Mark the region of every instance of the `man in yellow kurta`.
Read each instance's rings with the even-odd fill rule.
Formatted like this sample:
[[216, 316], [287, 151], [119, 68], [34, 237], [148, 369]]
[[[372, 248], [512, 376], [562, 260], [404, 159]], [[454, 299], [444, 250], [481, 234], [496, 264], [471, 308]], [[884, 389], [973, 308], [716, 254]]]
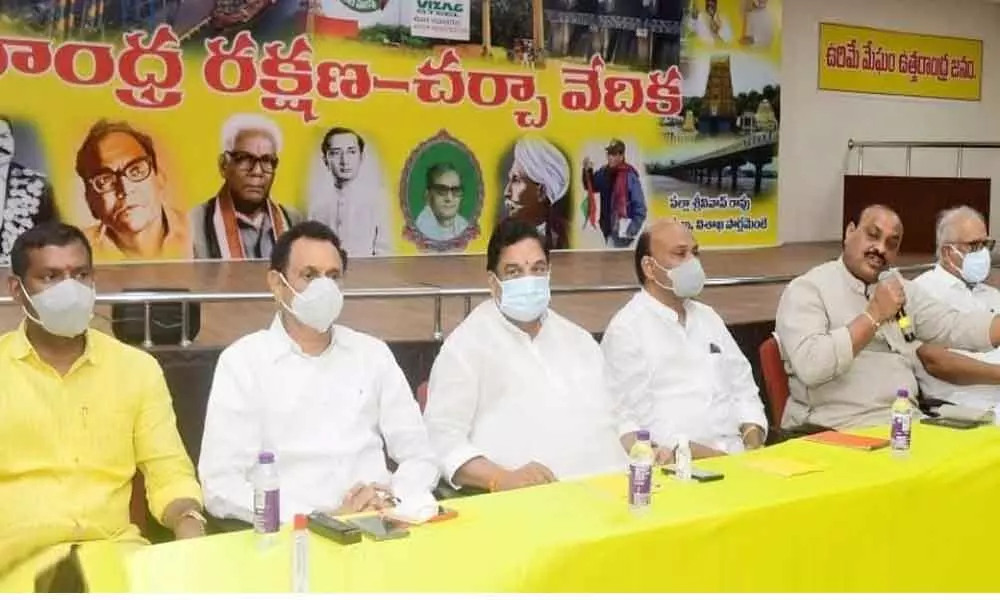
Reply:
[[150, 512], [179, 538], [204, 535], [201, 493], [192, 464], [178, 434], [171, 399], [162, 371], [153, 357], [88, 327], [94, 308], [92, 251], [83, 233], [75, 227], [54, 223], [37, 227], [19, 236], [11, 251], [10, 295], [21, 305], [26, 317], [18, 329], [0, 336], [0, 534], [0, 590], [31, 591], [36, 573], [67, 554], [70, 544], [111, 540], [132, 547], [146, 543], [129, 518], [131, 483], [137, 469], [143, 473]]

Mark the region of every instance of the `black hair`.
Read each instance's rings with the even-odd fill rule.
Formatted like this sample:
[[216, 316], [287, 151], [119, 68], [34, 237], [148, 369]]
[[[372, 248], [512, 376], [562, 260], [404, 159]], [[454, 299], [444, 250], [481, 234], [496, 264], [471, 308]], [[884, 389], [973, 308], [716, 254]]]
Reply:
[[301, 238], [329, 242], [335, 247], [341, 258], [343, 271], [347, 270], [348, 256], [342, 246], [340, 238], [326, 225], [316, 220], [308, 220], [299, 223], [286, 230], [275, 242], [270, 259], [270, 269], [284, 274], [287, 268], [293, 244]]
[[646, 284], [647, 278], [642, 267], [642, 260], [647, 256], [651, 256], [651, 236], [649, 230], [644, 230], [638, 237], [635, 248], [634, 257], [634, 266], [637, 278], [640, 284]]
[[487, 257], [487, 270], [496, 273], [502, 251], [508, 247], [527, 239], [533, 239], [538, 242], [548, 261], [550, 252], [544, 237], [537, 230], [534, 226], [515, 218], [508, 218], [499, 222], [494, 229], [488, 242]]
[[857, 226], [859, 226], [862, 218], [865, 213], [870, 210], [881, 210], [889, 212], [897, 216], [898, 218], [898, 213], [893, 209], [883, 204], [877, 203], [872, 204], [861, 207], [851, 221]]
[[360, 153], [363, 154], [365, 147], [365, 141], [363, 137], [355, 131], [349, 128], [341, 127], [333, 127], [327, 131], [323, 138], [321, 145], [321, 149], [324, 155], [329, 149], [331, 140], [335, 135], [348, 134], [353, 135], [356, 139], [358, 143]]
[[135, 129], [125, 121], [114, 122], [101, 119], [93, 125], [84, 139], [76, 155], [75, 169], [78, 176], [86, 181], [99, 168], [98, 145], [105, 137], [114, 133], [122, 133], [132, 136], [150, 159], [153, 171], [158, 171], [158, 161], [152, 137]]
[[91, 245], [82, 231], [74, 226], [57, 222], [49, 221], [38, 225], [26, 231], [16, 238], [10, 253], [10, 265], [11, 271], [17, 278], [22, 278], [26, 275], [30, 265], [30, 257], [31, 251], [51, 246], [60, 247], [66, 247], [78, 242], [85, 248], [88, 259], [88, 267], [93, 265], [93, 253]]
[[435, 164], [429, 168], [426, 173], [426, 188], [430, 190], [430, 187], [436, 179], [446, 173], [453, 172], [457, 174], [461, 177], [457, 169], [453, 164], [445, 162], [446, 163], [439, 163]]

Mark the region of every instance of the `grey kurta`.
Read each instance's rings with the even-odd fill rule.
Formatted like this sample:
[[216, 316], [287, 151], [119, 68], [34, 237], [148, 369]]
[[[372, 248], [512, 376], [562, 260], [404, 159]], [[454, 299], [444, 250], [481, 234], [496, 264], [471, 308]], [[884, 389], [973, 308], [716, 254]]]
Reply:
[[776, 329], [789, 378], [791, 395], [781, 425], [787, 428], [809, 424], [841, 429], [889, 423], [891, 404], [898, 389], [906, 388], [914, 398], [919, 388], [913, 371], [918, 360], [915, 351], [921, 342], [933, 342], [969, 351], [982, 351], [991, 349], [989, 330], [994, 316], [988, 312], [961, 313], [937, 301], [915, 284], [905, 280], [906, 311], [912, 318], [918, 342], [907, 344], [895, 322], [884, 323], [868, 345], [854, 357], [847, 325], [867, 308], [866, 284], [853, 276], [839, 258], [818, 266], [792, 281], [782, 294], [777, 310]]

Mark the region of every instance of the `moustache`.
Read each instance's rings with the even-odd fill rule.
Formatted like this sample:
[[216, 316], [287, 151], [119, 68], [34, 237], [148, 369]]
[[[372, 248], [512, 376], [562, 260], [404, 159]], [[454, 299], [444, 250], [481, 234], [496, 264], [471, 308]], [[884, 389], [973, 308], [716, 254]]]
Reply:
[[12, 155], [12, 149], [9, 148], [4, 146], [0, 146], [0, 154], [7, 155]]
[[880, 252], [875, 250], [871, 250], [864, 254], [865, 258], [876, 258], [883, 262], [887, 262], [886, 256]]

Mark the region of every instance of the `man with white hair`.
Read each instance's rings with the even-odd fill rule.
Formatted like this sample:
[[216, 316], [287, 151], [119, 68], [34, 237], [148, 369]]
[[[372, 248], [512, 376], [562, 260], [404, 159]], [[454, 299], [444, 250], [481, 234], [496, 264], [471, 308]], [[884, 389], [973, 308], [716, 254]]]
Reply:
[[[914, 282], [937, 300], [962, 312], [989, 311], [995, 314], [1000, 313], [1000, 291], [985, 283], [991, 271], [991, 253], [996, 242], [989, 237], [985, 220], [979, 212], [969, 206], [960, 206], [942, 212], [937, 220], [936, 237], [938, 262], [935, 268], [915, 278]], [[922, 395], [928, 398], [977, 409], [988, 409], [1000, 402], [1000, 350], [978, 353], [950, 349], [934, 344], [924, 344], [917, 353], [923, 365], [923, 369], [917, 369], [917, 376]]]
[[342, 127], [333, 127], [326, 132], [320, 147], [323, 164], [327, 171], [315, 182], [309, 198], [309, 218], [326, 224], [340, 237], [347, 253], [352, 257], [375, 256], [393, 254], [390, 219], [387, 210], [390, 202], [381, 181], [381, 176], [371, 163], [364, 138], [353, 130]]
[[269, 194], [277, 171], [282, 141], [281, 131], [274, 122], [263, 116], [252, 114], [237, 114], [227, 120], [222, 129], [222, 151], [218, 160], [219, 171], [224, 181], [216, 196], [191, 210], [189, 215], [195, 258], [224, 259], [231, 260], [268, 258], [276, 240], [287, 229], [304, 219], [299, 213], [274, 201]]
[[570, 182], [570, 166], [564, 154], [547, 140], [535, 137], [524, 137], [517, 142], [513, 151], [513, 161], [504, 191], [504, 204], [506, 216], [533, 225], [545, 239], [547, 249], [565, 249], [569, 247], [568, 225], [564, 205], [557, 205], [568, 194]]

